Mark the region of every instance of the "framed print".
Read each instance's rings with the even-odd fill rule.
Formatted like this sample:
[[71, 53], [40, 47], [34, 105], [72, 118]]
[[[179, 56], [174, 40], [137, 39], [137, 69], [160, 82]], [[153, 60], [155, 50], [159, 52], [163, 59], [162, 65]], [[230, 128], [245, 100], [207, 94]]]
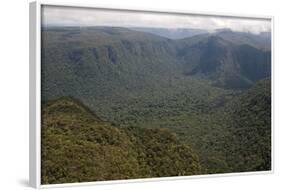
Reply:
[[178, 11], [143, 10], [82, 5], [60, 4], [34, 2], [30, 4], [30, 182], [33, 187], [45, 187], [86, 184], [115, 183], [154, 180], [186, 179], [192, 177], [221, 176], [239, 174], [271, 173], [273, 170], [272, 121], [273, 21], [272, 17], [182, 12]]

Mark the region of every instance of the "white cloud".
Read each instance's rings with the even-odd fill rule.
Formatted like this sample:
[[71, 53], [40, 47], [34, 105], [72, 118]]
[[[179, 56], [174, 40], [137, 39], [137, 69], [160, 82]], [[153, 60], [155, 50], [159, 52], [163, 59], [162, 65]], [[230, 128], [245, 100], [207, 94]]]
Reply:
[[210, 31], [222, 28], [229, 28], [235, 31], [240, 31], [257, 33], [271, 30], [271, 23], [270, 19], [256, 19], [232, 17], [212, 16], [208, 16], [189, 14], [170, 14], [164, 13], [142, 12], [111, 10], [87, 8], [61, 7], [57, 6], [44, 6], [42, 10], [42, 23], [45, 27], [49, 25], [56, 26], [108, 26], [131, 27], [150, 27], [173, 28], [192, 28], [205, 29]]

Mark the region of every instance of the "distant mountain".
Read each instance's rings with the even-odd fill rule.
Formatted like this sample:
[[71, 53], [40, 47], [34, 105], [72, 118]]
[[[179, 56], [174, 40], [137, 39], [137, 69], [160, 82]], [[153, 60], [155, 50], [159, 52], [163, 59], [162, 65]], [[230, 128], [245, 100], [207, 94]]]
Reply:
[[[185, 74], [202, 74], [207, 76], [215, 82], [214, 84], [226, 88], [248, 88], [255, 82], [260, 79], [270, 76], [271, 72], [271, 51], [260, 49], [250, 45], [250, 41], [238, 41], [232, 42], [233, 38], [229, 38], [221, 32], [216, 35], [212, 35], [197, 37], [195, 37], [196, 43], [193, 42], [194, 39], [190, 38], [186, 39], [185, 44], [180, 53], [183, 57], [188, 69]], [[241, 34], [239, 33], [235, 38], [239, 38]], [[236, 35], [233, 33], [232, 37]]]
[[105, 121], [100, 120], [96, 115], [85, 106], [77, 100], [67, 97], [63, 97], [44, 104], [42, 111], [42, 184], [50, 184], [82, 182], [128, 179], [189, 175], [199, 174], [201, 169], [199, 164], [198, 157], [187, 144], [179, 142], [175, 134], [166, 129], [119, 128]]
[[[152, 106], [157, 102], [171, 101], [171, 104], [178, 104], [172, 100], [181, 97], [188, 100], [180, 105], [186, 108], [184, 109], [205, 111], [216, 99], [210, 99], [207, 92], [221, 94], [228, 90], [239, 90], [248, 88], [258, 80], [270, 76], [271, 66], [271, 51], [254, 47], [243, 41], [235, 43], [219, 36], [220, 33], [210, 34], [203, 34], [179, 40], [172, 40], [148, 33], [123, 28], [111, 27], [87, 27], [83, 28], [73, 27], [55, 27], [53, 28], [44, 28], [42, 32], [42, 100], [46, 101], [63, 96], [72, 96], [78, 98], [91, 108], [95, 108], [98, 115], [111, 121], [125, 122], [138, 122], [139, 118], [127, 118], [128, 112], [134, 113], [134, 106], [141, 106], [143, 111], [143, 118], [147, 118], [165, 113], [158, 113], [157, 108]], [[120, 107], [125, 109], [116, 113], [110, 111]], [[173, 105], [166, 110], [169, 110], [166, 114], [173, 114]], [[143, 97], [149, 97], [145, 105], [141, 104]], [[232, 31], [232, 36], [236, 34]], [[242, 34], [239, 33], [237, 38]]]
[[180, 39], [190, 37], [201, 34], [208, 33], [208, 30], [196, 29], [188, 28], [190, 29], [184, 28], [155, 28], [137, 27], [131, 27], [130, 29], [137, 31], [145, 32], [153, 34], [167, 38], [172, 39]]

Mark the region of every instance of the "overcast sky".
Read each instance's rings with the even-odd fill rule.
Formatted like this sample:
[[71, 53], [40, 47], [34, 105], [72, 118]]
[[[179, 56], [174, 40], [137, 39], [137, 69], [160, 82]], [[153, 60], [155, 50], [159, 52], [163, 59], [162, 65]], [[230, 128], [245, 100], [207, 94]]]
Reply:
[[50, 6], [44, 6], [42, 10], [42, 24], [45, 26], [108, 26], [131, 27], [155, 27], [176, 29], [177, 28], [188, 28], [205, 29], [211, 31], [223, 28], [229, 28], [234, 31], [238, 31], [258, 33], [271, 30], [271, 23], [269, 19], [256, 19], [242, 18], [226, 17], [210, 16], [174, 14], [167, 14], [147, 12], [133, 12], [127, 11], [107, 10], [101, 9], [79, 8], [68, 7]]

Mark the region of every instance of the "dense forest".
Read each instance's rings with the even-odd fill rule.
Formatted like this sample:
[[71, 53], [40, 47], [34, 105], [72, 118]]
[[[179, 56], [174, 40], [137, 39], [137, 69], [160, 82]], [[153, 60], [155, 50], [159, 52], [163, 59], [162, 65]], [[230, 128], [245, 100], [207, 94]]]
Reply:
[[[261, 33], [257, 34], [221, 30], [214, 33], [193, 30], [181, 31], [175, 39], [164, 37], [171, 35], [163, 29], [104, 27], [51, 27], [42, 29], [42, 183], [46, 184], [108, 180], [205, 174], [271, 170], [271, 51], [270, 34]], [[180, 39], [184, 35], [189, 36]]]
[[107, 122], [101, 120], [92, 112], [80, 102], [72, 98], [66, 97], [48, 103], [43, 110], [42, 141], [42, 179], [44, 184], [49, 183], [64, 183], [86, 181], [106, 180], [140, 178], [200, 174], [201, 169], [198, 157], [187, 144], [180, 142], [175, 134], [166, 129], [147, 129], [131, 127], [125, 128], [119, 128]]

